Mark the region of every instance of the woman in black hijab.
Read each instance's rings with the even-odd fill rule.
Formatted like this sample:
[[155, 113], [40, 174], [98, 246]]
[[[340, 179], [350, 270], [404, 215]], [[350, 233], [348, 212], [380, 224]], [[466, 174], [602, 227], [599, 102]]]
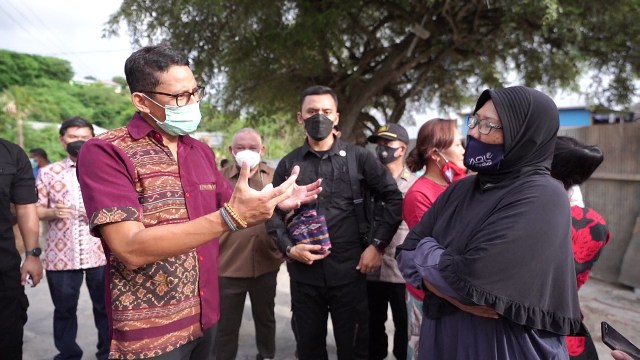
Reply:
[[469, 119], [465, 166], [478, 173], [453, 184], [441, 195], [399, 248], [398, 260], [401, 272], [407, 281], [428, 291], [425, 301], [425, 315], [421, 330], [420, 359], [569, 359], [563, 336], [576, 333], [580, 328], [580, 317], [570, 237], [570, 215], [568, 199], [561, 183], [551, 178], [550, 171], [559, 119], [557, 107], [547, 95], [527, 87], [511, 87], [497, 90], [485, 90], [478, 100], [473, 114]]

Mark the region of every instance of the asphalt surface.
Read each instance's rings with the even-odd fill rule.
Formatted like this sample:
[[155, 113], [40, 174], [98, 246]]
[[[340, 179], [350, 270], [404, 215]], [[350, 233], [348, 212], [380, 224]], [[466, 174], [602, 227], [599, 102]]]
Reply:
[[[634, 293], [632, 289], [613, 285], [592, 278], [580, 291], [581, 304], [587, 326], [594, 338], [601, 360], [610, 359], [610, 350], [601, 342], [600, 331], [600, 322], [605, 320], [636, 345], [640, 346], [640, 294]], [[28, 312], [29, 319], [25, 327], [23, 357], [27, 360], [39, 360], [52, 359], [57, 353], [53, 343], [52, 326], [53, 307], [48, 290], [48, 285], [45, 278], [36, 288], [27, 288], [30, 305]], [[289, 279], [284, 264], [279, 273], [276, 300], [277, 348], [276, 359], [294, 359], [295, 344], [290, 325]], [[93, 322], [90, 299], [86, 287], [83, 287], [78, 308], [79, 328], [77, 341], [84, 351], [83, 359], [95, 359], [97, 335]], [[250, 309], [250, 301], [246, 301], [240, 336], [238, 359], [246, 360], [255, 359], [256, 352], [252, 317]], [[328, 327], [327, 346], [330, 359], [336, 359], [335, 345], [329, 320]], [[387, 323], [388, 334], [392, 334], [393, 326], [390, 319]]]

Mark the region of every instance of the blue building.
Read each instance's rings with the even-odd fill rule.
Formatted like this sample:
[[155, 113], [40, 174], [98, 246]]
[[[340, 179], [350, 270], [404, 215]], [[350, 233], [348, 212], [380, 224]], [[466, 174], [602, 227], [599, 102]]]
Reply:
[[585, 127], [590, 126], [592, 123], [591, 118], [592, 112], [585, 107], [567, 107], [565, 108], [559, 108], [560, 128]]
[[[593, 115], [590, 110], [583, 106], [577, 106], [573, 107], [568, 107], [558, 108], [559, 112], [560, 128], [566, 128], [587, 127], [593, 125], [592, 119]], [[467, 129], [466, 122], [469, 114], [464, 114], [457, 118], [458, 127], [461, 131], [463, 138], [466, 138], [468, 127]]]
[[[575, 106], [558, 107], [559, 112], [560, 128], [565, 129], [584, 127], [588, 127], [593, 125], [610, 124], [624, 122], [629, 122], [640, 121], [640, 114], [636, 109], [636, 112], [616, 112], [604, 110], [594, 112], [583, 105], [575, 105]], [[469, 112], [459, 112], [455, 120], [463, 138], [466, 138], [468, 130], [467, 123]], [[409, 134], [411, 141], [410, 150], [414, 145], [420, 126], [405, 126]]]

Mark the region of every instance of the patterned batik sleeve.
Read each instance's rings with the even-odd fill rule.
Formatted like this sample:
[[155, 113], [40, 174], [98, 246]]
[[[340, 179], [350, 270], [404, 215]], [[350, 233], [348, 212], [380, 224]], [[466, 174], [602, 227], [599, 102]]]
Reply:
[[93, 138], [83, 146], [82, 152], [78, 159], [78, 176], [87, 214], [90, 219], [90, 226], [93, 236], [99, 236], [97, 226], [122, 221], [141, 221], [141, 207], [136, 189], [134, 165], [124, 152], [116, 146], [99, 138]]

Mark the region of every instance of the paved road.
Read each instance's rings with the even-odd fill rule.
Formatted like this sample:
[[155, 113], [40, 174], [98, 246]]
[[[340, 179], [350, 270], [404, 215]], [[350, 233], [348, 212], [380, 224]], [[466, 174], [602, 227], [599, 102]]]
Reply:
[[[600, 339], [600, 321], [607, 321], [636, 344], [640, 344], [640, 298], [629, 289], [611, 285], [592, 278], [580, 291], [581, 302], [586, 322], [594, 338], [601, 360], [610, 359], [609, 351]], [[25, 328], [24, 345], [24, 360], [39, 360], [52, 359], [56, 352], [53, 342], [52, 331], [52, 320], [53, 308], [48, 291], [46, 280], [35, 288], [28, 288], [27, 293], [30, 302], [28, 323]], [[289, 282], [285, 266], [279, 271], [276, 301], [277, 340], [277, 359], [286, 360], [293, 359], [295, 345], [289, 322], [290, 317], [289, 302]], [[94, 359], [95, 347], [97, 336], [93, 323], [90, 300], [86, 288], [83, 288], [78, 310], [79, 326], [78, 342], [85, 352], [83, 359]], [[255, 359], [256, 353], [252, 318], [249, 301], [246, 302], [241, 332], [238, 359], [247, 360]], [[327, 341], [330, 359], [336, 359], [332, 333], [330, 329]], [[392, 328], [392, 324], [388, 322], [388, 328]]]
[[[57, 354], [53, 341], [52, 323], [53, 307], [48, 290], [48, 285], [45, 277], [42, 283], [34, 288], [26, 288], [30, 303], [28, 314], [29, 319], [25, 327], [23, 358], [27, 360], [50, 360]], [[289, 279], [284, 264], [279, 273], [275, 307], [277, 330], [277, 359], [292, 360], [295, 350], [295, 344], [290, 325]], [[95, 355], [97, 340], [97, 333], [93, 324], [93, 318], [90, 299], [86, 287], [83, 287], [78, 308], [79, 326], [78, 343], [84, 351], [83, 360], [95, 359]], [[242, 326], [240, 330], [240, 345], [237, 359], [246, 360], [254, 360], [256, 353], [254, 335], [254, 328], [250, 306], [250, 301], [246, 300]], [[336, 359], [335, 352], [335, 343], [330, 329], [327, 342], [330, 359]]]

